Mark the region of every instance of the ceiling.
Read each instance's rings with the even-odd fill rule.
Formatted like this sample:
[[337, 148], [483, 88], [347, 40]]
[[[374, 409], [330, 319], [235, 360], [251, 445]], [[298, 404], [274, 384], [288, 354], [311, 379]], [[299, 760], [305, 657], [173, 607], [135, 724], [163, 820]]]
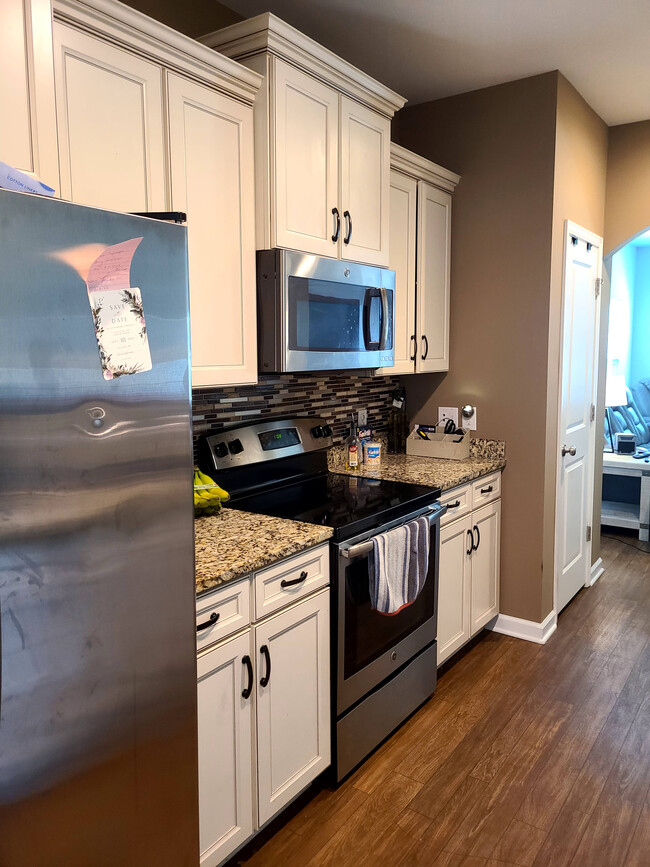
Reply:
[[650, 0], [454, 0], [225, 0], [225, 4], [247, 18], [269, 10], [409, 99], [412, 104], [464, 92], [557, 69], [563, 73], [609, 126], [650, 119]]

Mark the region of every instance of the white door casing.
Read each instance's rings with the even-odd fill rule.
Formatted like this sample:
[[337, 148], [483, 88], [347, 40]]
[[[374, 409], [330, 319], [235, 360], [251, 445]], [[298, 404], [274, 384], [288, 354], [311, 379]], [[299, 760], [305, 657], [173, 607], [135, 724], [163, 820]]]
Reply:
[[602, 272], [602, 238], [566, 220], [565, 224], [562, 317], [561, 364], [558, 436], [555, 544], [556, 548], [556, 572], [555, 609], [558, 614], [580, 589], [590, 582], [591, 542], [587, 540], [587, 526], [591, 524], [593, 506], [595, 439], [591, 411], [596, 380], [597, 348], [600, 299], [595, 288]]
[[241, 695], [248, 684], [248, 671], [242, 660], [250, 651], [250, 629], [241, 634], [220, 644], [200, 655], [197, 660], [198, 688], [199, 824], [201, 867], [215, 867], [237, 848], [253, 833], [252, 790], [253, 775], [252, 738], [254, 686], [248, 700]]
[[338, 243], [332, 240], [336, 223], [332, 210], [338, 207], [339, 175], [338, 153], [339, 109], [339, 95], [335, 90], [280, 60], [276, 60], [274, 66], [274, 115], [275, 133], [272, 139], [275, 149], [275, 208], [271, 211], [276, 215], [275, 246], [300, 250], [317, 255], [337, 257]]
[[381, 368], [380, 372], [385, 374], [412, 373], [414, 369], [413, 352], [416, 312], [415, 307], [416, 257], [417, 195], [418, 183], [416, 179], [391, 169], [390, 210], [390, 268], [395, 271], [394, 324], [395, 363], [392, 367]]
[[168, 72], [167, 76], [172, 209], [187, 212], [193, 386], [257, 382], [253, 157], [253, 109], [208, 88]]

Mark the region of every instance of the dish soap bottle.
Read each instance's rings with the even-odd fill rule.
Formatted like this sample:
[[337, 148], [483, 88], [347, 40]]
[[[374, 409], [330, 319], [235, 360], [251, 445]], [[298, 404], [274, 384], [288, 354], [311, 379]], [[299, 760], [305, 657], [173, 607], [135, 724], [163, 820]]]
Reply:
[[356, 434], [356, 427], [354, 419], [354, 414], [352, 413], [352, 420], [350, 434], [345, 442], [346, 450], [346, 469], [351, 470], [357, 470], [361, 462], [360, 455], [360, 451], [359, 440]]
[[388, 435], [387, 450], [389, 454], [397, 454], [405, 451], [405, 444], [408, 433], [408, 421], [405, 403], [406, 395], [404, 387], [398, 385], [395, 389], [392, 396], [392, 403], [389, 415], [388, 424]]

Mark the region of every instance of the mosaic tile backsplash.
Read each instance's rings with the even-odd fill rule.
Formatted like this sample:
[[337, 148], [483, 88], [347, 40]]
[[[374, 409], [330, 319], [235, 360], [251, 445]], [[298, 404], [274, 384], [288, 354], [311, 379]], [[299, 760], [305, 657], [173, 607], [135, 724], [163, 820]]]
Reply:
[[380, 376], [374, 378], [348, 375], [310, 374], [260, 376], [258, 385], [203, 388], [193, 389], [193, 429], [195, 445], [200, 435], [242, 422], [260, 420], [270, 416], [309, 415], [324, 417], [332, 427], [335, 442], [341, 442], [349, 432], [350, 412], [365, 408], [368, 412], [368, 421], [373, 430], [381, 431], [386, 429], [391, 402], [390, 397], [398, 382], [394, 377]]

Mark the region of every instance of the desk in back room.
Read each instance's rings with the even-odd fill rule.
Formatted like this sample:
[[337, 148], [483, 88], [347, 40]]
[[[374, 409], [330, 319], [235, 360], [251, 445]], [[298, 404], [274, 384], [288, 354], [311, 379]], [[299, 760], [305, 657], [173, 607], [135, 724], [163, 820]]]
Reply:
[[634, 497], [634, 502], [623, 501], [603, 498], [601, 523], [608, 526], [628, 528], [638, 530], [640, 540], [649, 542], [650, 514], [650, 462], [646, 463], [644, 459], [636, 459], [629, 455], [620, 455], [615, 453], [605, 452], [603, 458], [603, 474], [623, 478], [636, 478], [640, 480], [640, 491], [638, 499]]

